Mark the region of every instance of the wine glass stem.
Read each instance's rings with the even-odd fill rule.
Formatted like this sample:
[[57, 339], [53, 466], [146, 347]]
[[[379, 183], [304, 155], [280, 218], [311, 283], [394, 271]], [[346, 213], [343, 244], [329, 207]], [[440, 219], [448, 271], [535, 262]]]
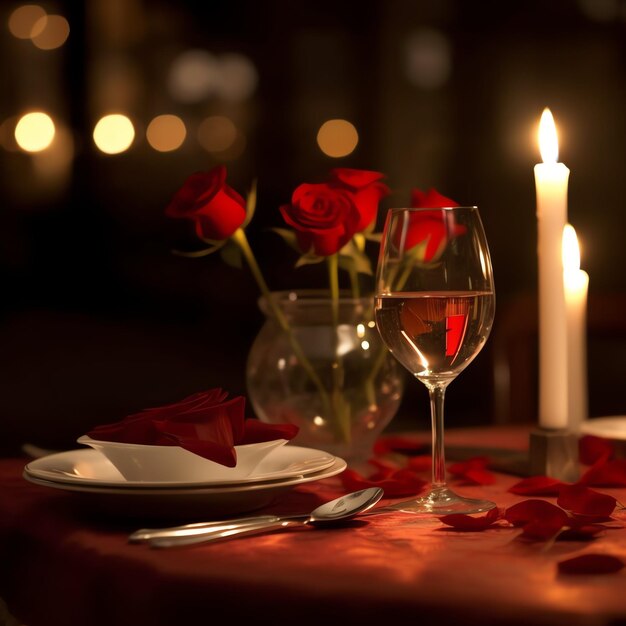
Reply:
[[447, 383], [438, 382], [427, 384], [430, 400], [432, 428], [432, 488], [437, 489], [444, 488], [446, 484], [445, 453], [444, 446], [444, 402]]

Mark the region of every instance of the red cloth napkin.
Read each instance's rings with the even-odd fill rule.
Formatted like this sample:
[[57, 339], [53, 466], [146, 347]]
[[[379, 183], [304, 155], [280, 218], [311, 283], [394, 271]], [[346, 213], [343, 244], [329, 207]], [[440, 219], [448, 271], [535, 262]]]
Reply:
[[118, 422], [95, 427], [86, 434], [93, 439], [99, 440], [150, 445], [179, 446], [189, 451], [228, 467], [236, 466], [237, 458], [234, 446], [281, 439], [292, 439], [299, 430], [297, 426], [289, 424], [267, 424], [255, 419], [244, 419], [245, 397], [237, 396], [228, 399], [228, 393], [220, 388], [214, 388], [191, 395], [175, 403], [154, 408], [145, 409], [138, 413], [130, 415]]

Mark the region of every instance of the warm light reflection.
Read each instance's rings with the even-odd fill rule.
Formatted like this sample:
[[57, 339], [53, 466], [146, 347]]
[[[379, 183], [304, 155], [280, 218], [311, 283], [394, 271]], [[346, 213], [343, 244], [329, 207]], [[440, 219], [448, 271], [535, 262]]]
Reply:
[[155, 117], [148, 126], [146, 133], [147, 139], [150, 145], [156, 150], [162, 152], [167, 152], [175, 150], [181, 146], [185, 139], [186, 135], [186, 129], [184, 123], [178, 116], [166, 114]]
[[413, 84], [422, 89], [437, 89], [445, 84], [450, 75], [452, 67], [452, 52], [450, 42], [444, 33], [438, 30], [429, 28], [421, 28], [407, 38], [405, 45], [406, 62], [406, 72], [408, 80]]
[[410, 347], [414, 350], [417, 355], [420, 362], [425, 371], [428, 371], [429, 363], [425, 356], [415, 345], [412, 340], [404, 330], [400, 330], [401, 333]]
[[18, 122], [15, 128], [15, 139], [20, 148], [28, 152], [38, 152], [44, 150], [49, 147], [53, 140], [55, 135], [55, 128], [54, 123], [50, 116], [42, 112], [31, 112], [21, 117]]
[[96, 145], [101, 151], [107, 154], [117, 154], [123, 152], [129, 148], [133, 141], [135, 136], [135, 131], [132, 123], [128, 117], [120, 114], [111, 114], [101, 118], [96, 125], [93, 132], [93, 138]]
[[223, 54], [219, 59], [219, 95], [224, 99], [233, 102], [238, 102], [243, 101], [251, 96], [255, 91], [258, 81], [258, 74], [256, 69], [252, 62], [245, 56], [237, 53]]
[[563, 230], [562, 249], [562, 256], [563, 266], [565, 274], [576, 273], [580, 268], [580, 251], [576, 232], [574, 228], [571, 224], [566, 224]]
[[31, 38], [34, 45], [40, 49], [45, 50], [50, 50], [58, 48], [64, 44], [68, 37], [70, 32], [69, 22], [63, 16], [57, 15], [48, 15], [40, 18], [34, 25], [31, 32]]
[[325, 122], [320, 128], [317, 135], [317, 143], [324, 154], [331, 157], [337, 158], [346, 156], [353, 152], [357, 145], [359, 140], [357, 131], [353, 124], [344, 119], [333, 119]]
[[171, 94], [177, 101], [188, 103], [198, 102], [208, 97], [218, 88], [220, 77], [218, 64], [213, 55], [204, 50], [193, 49], [185, 52], [178, 56], [171, 65], [168, 77], [168, 87]]
[[11, 14], [8, 21], [8, 26], [11, 34], [20, 39], [30, 39], [33, 28], [37, 21], [46, 16], [46, 12], [41, 6], [35, 5], [23, 5], [14, 10]]
[[237, 128], [232, 120], [224, 116], [211, 116], [202, 121], [198, 130], [198, 139], [201, 145], [208, 151], [214, 153], [218, 153], [226, 151], [234, 145], [237, 138]]
[[48, 184], [58, 188], [62, 187], [68, 183], [71, 175], [71, 168], [74, 156], [74, 143], [71, 131], [63, 125], [57, 125], [55, 133], [54, 139], [49, 148], [33, 155], [33, 165], [41, 180], [46, 180]]
[[544, 163], [556, 163], [558, 160], [558, 141], [556, 128], [553, 117], [549, 109], [545, 107], [540, 120], [538, 138], [539, 136], [539, 146], [542, 159]]

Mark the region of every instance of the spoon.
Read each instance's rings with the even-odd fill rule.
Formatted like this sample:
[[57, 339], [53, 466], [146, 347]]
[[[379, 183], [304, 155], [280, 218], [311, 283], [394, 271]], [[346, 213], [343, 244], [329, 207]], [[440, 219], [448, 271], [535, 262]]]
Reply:
[[369, 488], [342, 496], [318, 507], [308, 514], [284, 516], [261, 516], [213, 522], [199, 523], [160, 529], [142, 529], [132, 534], [128, 540], [132, 542], [143, 541], [154, 547], [163, 548], [201, 544], [231, 538], [235, 536], [255, 534], [290, 527], [310, 524], [321, 525], [348, 519], [373, 507], [382, 497], [384, 492], [381, 488]]

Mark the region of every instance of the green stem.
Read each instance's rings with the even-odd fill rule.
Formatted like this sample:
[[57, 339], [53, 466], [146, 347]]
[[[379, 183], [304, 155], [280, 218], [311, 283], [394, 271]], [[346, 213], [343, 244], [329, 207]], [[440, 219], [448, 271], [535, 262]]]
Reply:
[[312, 381], [318, 389], [323, 402], [325, 406], [330, 406], [327, 392], [323, 385], [321, 380], [312, 366], [295, 337], [287, 319], [282, 311], [276, 303], [263, 276], [243, 229], [239, 228], [231, 237], [241, 250], [260, 289], [274, 315], [276, 320], [280, 327], [286, 335], [295, 354]]
[[358, 273], [352, 265], [351, 265], [349, 269], [349, 273], [351, 289], [352, 296], [355, 300], [360, 298], [360, 290]]
[[338, 268], [338, 257], [337, 253], [327, 257], [327, 263], [329, 278], [329, 283], [331, 295], [332, 317], [334, 327], [338, 327], [339, 311], [339, 291]]
[[346, 402], [343, 392], [344, 382], [344, 374], [343, 363], [338, 351], [339, 302], [338, 253], [327, 257], [327, 262], [331, 299], [333, 330], [333, 339], [335, 343], [334, 356], [332, 367], [332, 378], [333, 386], [331, 394], [331, 399], [334, 411], [334, 419], [333, 424], [336, 428], [337, 434], [344, 442], [349, 443], [351, 437], [350, 430], [350, 419], [349, 406]]

